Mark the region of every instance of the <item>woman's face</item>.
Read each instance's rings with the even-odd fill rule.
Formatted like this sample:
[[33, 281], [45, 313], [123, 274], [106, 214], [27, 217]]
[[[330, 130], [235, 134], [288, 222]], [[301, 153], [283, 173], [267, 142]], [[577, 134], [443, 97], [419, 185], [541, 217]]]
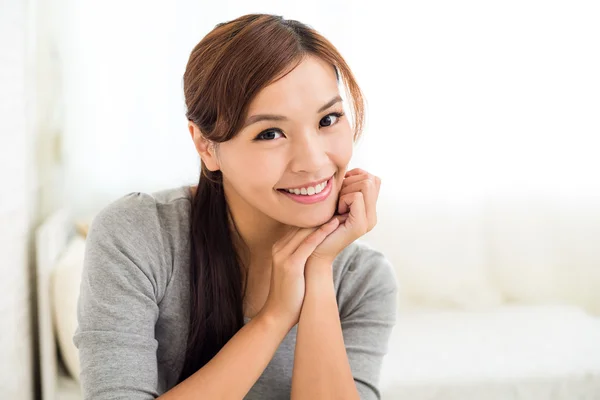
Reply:
[[[283, 224], [302, 227], [313, 227], [327, 222], [336, 210], [339, 191], [353, 150], [353, 131], [345, 114], [342, 103], [334, 70], [331, 65], [315, 57], [308, 57], [283, 78], [264, 88], [250, 104], [245, 125], [233, 139], [219, 144], [217, 155], [218, 168], [222, 171], [225, 193], [230, 207], [260, 213]], [[287, 189], [296, 189], [292, 195]]]

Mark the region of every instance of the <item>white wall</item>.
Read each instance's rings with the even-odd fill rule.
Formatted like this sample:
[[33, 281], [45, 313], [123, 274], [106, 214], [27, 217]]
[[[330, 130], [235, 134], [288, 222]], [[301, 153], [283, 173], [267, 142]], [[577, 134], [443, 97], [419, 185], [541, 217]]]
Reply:
[[386, 188], [402, 201], [463, 203], [495, 196], [522, 197], [538, 195], [579, 198], [600, 194], [600, 181], [596, 178], [600, 165], [597, 149], [600, 145], [599, 130], [600, 53], [594, 50], [600, 48], [600, 4], [592, 1], [572, 2], [566, 1], [546, 2], [537, 0], [492, 2], [462, 1], [406, 2], [385, 6], [382, 1], [356, 2], [356, 14], [363, 22], [356, 37], [363, 56], [355, 65], [367, 91], [371, 105], [369, 138], [376, 138], [367, 145], [378, 157], [372, 160], [373, 168], [379, 170], [387, 182]]
[[196, 181], [198, 164], [185, 124], [181, 79], [190, 50], [215, 24], [249, 12], [272, 12], [307, 22], [328, 36], [347, 58], [366, 94], [369, 102], [368, 126], [356, 162], [385, 178], [382, 196], [409, 202], [433, 201], [467, 203], [495, 195], [525, 196], [530, 194], [581, 197], [600, 194], [600, 183], [594, 176], [600, 165], [595, 149], [600, 145], [597, 137], [600, 82], [600, 55], [592, 50], [600, 46], [599, 6], [592, 2], [511, 1], [494, 4], [473, 1], [439, 2], [330, 1], [326, 2], [226, 1], [216, 4], [182, 0], [171, 2], [66, 0], [69, 15], [65, 21], [65, 76], [67, 111], [65, 138], [67, 196], [77, 210], [91, 209], [129, 190], [146, 190]]
[[600, 254], [598, 250], [600, 202], [600, 158], [597, 153], [600, 146], [600, 51], [600, 5], [596, 2], [547, 2], [534, 0], [493, 2], [465, 1], [397, 2], [393, 11], [381, 1], [355, 1], [353, 15], [360, 21], [353, 37], [362, 57], [353, 64], [370, 101], [368, 132], [362, 145], [365, 164], [383, 178], [379, 207], [379, 224], [369, 237], [396, 264], [403, 294], [417, 301], [448, 305], [477, 306], [492, 304], [500, 300], [532, 302], [569, 301], [600, 314]]
[[[252, 12], [274, 13], [306, 22], [322, 32], [338, 47], [349, 63], [368, 99], [367, 128], [352, 163], [383, 177], [379, 206], [380, 222], [370, 237], [388, 254], [399, 253], [395, 261], [403, 280], [411, 284], [428, 278], [430, 293], [444, 294], [448, 290], [439, 285], [455, 282], [458, 270], [473, 291], [472, 297], [455, 284], [460, 303], [478, 297], [494, 301], [498, 293], [477, 295], [481, 288], [493, 287], [509, 298], [525, 298], [530, 289], [516, 291], [505, 283], [526, 276], [535, 285], [540, 279], [566, 282], [561, 276], [578, 269], [570, 287], [554, 290], [575, 298], [577, 293], [587, 293], [581, 304], [588, 304], [599, 281], [595, 271], [594, 230], [588, 230], [584, 220], [594, 221], [598, 212], [593, 206], [600, 195], [599, 158], [600, 62], [600, 6], [594, 1], [571, 2], [509, 1], [494, 3], [464, 0], [457, 2], [318, 1], [294, 2], [228, 0], [212, 3], [181, 0], [169, 2], [65, 0], [60, 51], [64, 65], [64, 132], [65, 202], [77, 215], [91, 212], [129, 191], [149, 191], [197, 181], [199, 163], [186, 128], [181, 79], [191, 48], [218, 23]], [[561, 244], [565, 248], [548, 262], [542, 250], [534, 263], [503, 256], [523, 247], [522, 231], [526, 231], [540, 250]], [[541, 239], [538, 232], [568, 232], [582, 241]], [[573, 215], [567, 230], [559, 220], [559, 215]], [[531, 216], [532, 208], [546, 210], [540, 218]], [[513, 215], [524, 215], [505, 226], [501, 223]], [[576, 258], [580, 248], [594, 257]], [[417, 250], [415, 254], [401, 256], [403, 250]], [[600, 309], [600, 299], [595, 296], [594, 309]], [[539, 285], [527, 287], [543, 293]], [[431, 241], [429, 231], [440, 235]]]
[[281, 13], [313, 24], [324, 31], [349, 52], [349, 43], [343, 39], [348, 31], [346, 13], [341, 0], [323, 3], [315, 1], [298, 4], [268, 6], [271, 2], [225, 2], [208, 7], [202, 2], [185, 1], [165, 2], [132, 1], [128, 2], [80, 0], [71, 0], [68, 5], [64, 36], [66, 116], [65, 134], [66, 198], [75, 213], [85, 213], [129, 191], [150, 190], [196, 182], [199, 175], [198, 158], [187, 130], [182, 89], [182, 76], [190, 53], [195, 44], [218, 23], [251, 12]]
[[33, 281], [30, 272], [32, 260], [30, 249], [32, 219], [35, 205], [36, 189], [33, 135], [30, 113], [34, 106], [30, 81], [33, 75], [29, 42], [33, 39], [30, 35], [29, 3], [16, 0], [2, 1], [0, 12], [0, 86], [2, 93], [0, 99], [0, 181], [2, 185], [0, 191], [0, 299], [0, 399], [33, 399], [34, 393], [33, 351], [34, 335], [32, 327]]

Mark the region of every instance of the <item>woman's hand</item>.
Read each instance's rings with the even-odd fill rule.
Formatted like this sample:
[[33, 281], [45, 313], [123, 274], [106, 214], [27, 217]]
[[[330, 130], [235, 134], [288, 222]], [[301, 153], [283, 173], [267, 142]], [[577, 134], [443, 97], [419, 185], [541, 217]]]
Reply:
[[263, 315], [270, 315], [278, 321], [286, 323], [286, 328], [290, 329], [298, 322], [305, 294], [305, 279], [304, 275], [306, 262], [317, 246], [323, 242], [326, 238], [330, 234], [337, 228], [339, 223], [337, 219], [333, 219], [318, 228], [293, 228], [274, 244], [272, 251], [272, 264], [270, 288], [266, 302], [260, 312]]
[[337, 210], [338, 214], [331, 218], [339, 220], [339, 226], [318, 245], [310, 257], [308, 261], [318, 261], [330, 264], [344, 248], [360, 237], [371, 230], [377, 224], [376, 206], [381, 182], [380, 178], [357, 168], [347, 172], [340, 191]]

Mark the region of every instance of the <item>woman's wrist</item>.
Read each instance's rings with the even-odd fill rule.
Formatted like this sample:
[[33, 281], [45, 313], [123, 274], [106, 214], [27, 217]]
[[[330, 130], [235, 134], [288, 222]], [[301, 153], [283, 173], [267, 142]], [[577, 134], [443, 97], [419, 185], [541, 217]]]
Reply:
[[270, 332], [278, 332], [282, 338], [285, 337], [290, 330], [297, 322], [292, 321], [292, 319], [288, 318], [284, 315], [273, 312], [268, 309], [264, 308], [256, 315], [255, 319]]
[[325, 260], [316, 259], [314, 260], [309, 260], [305, 266], [305, 275], [306, 291], [307, 293], [315, 288], [319, 289], [333, 287], [333, 263]]

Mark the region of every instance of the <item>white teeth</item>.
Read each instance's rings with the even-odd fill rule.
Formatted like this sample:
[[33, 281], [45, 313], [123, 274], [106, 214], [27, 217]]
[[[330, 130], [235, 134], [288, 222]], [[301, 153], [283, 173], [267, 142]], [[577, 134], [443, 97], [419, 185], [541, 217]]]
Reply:
[[297, 189], [287, 189], [288, 192], [293, 194], [302, 195], [312, 195], [320, 193], [326, 186], [327, 185], [327, 181], [312, 187], [303, 188]]

